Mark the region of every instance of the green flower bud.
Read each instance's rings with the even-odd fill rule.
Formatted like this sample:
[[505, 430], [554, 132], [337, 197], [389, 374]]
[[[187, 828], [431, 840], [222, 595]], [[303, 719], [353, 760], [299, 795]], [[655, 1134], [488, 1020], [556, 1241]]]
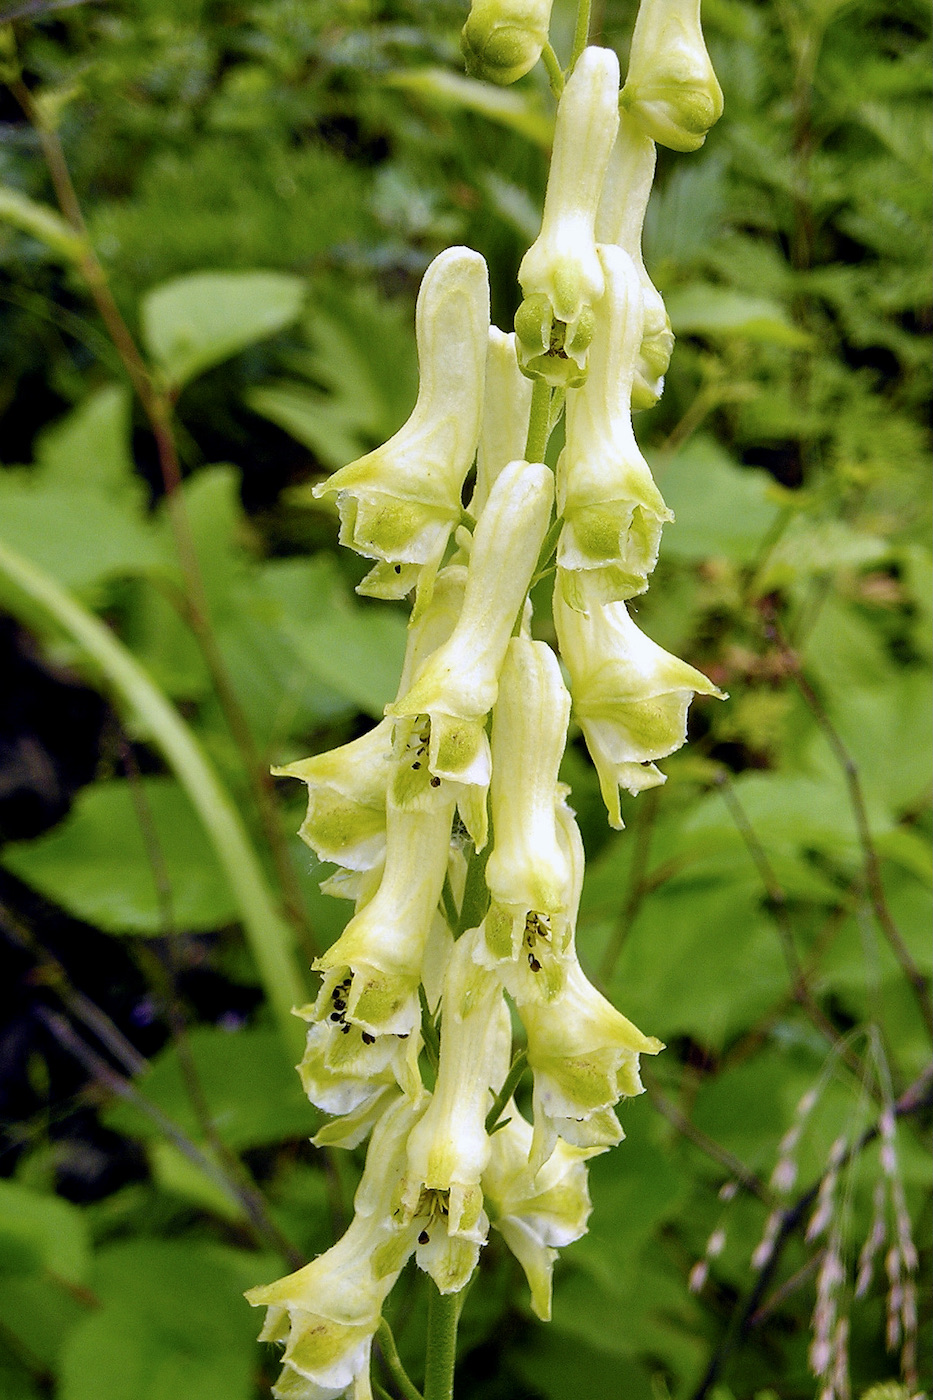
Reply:
[[647, 134], [662, 145], [681, 151], [691, 151], [700, 147], [723, 110], [723, 96], [705, 46], [700, 21], [700, 0], [641, 0], [633, 34], [628, 73], [620, 101]]
[[630, 113], [624, 110], [620, 114], [620, 124], [603, 187], [596, 225], [598, 243], [618, 245], [632, 258], [641, 284], [644, 312], [642, 336], [631, 394], [632, 410], [651, 408], [660, 398], [674, 343], [674, 337], [662, 298], [650, 279], [644, 264], [641, 244], [644, 219], [654, 177], [656, 158], [656, 143], [645, 134]]
[[508, 85], [525, 75], [537, 62], [548, 37], [552, 0], [473, 0], [470, 13], [461, 35], [461, 46], [468, 71], [472, 76], [501, 85]]
[[566, 442], [557, 469], [557, 504], [565, 522], [557, 549], [566, 596], [573, 606], [582, 606], [578, 574], [585, 575], [587, 598], [608, 601], [632, 596], [647, 589], [647, 576], [655, 566], [663, 523], [673, 518], [655, 484], [633, 434], [630, 400], [644, 321], [642, 289], [635, 266], [627, 253], [613, 245], [600, 245], [600, 257], [606, 277], [606, 289], [586, 383], [567, 395]]
[[426, 570], [431, 580], [445, 551], [451, 531], [461, 518], [461, 487], [477, 448], [482, 410], [489, 317], [489, 288], [485, 262], [480, 255], [466, 248], [451, 248], [437, 256], [424, 275], [417, 303], [416, 324], [420, 379], [418, 398], [409, 420], [386, 444], [339, 471], [315, 489], [315, 496], [336, 495], [341, 521], [340, 541], [361, 554], [380, 561], [358, 591], [400, 597], [410, 590], [417, 574]]
[[[592, 310], [604, 291], [604, 279], [596, 248], [595, 223], [602, 185], [618, 126], [618, 60], [611, 50], [591, 46], [583, 52], [562, 94], [557, 115], [553, 152], [540, 234], [523, 259], [518, 274], [527, 305], [519, 309], [516, 327], [520, 363], [527, 374], [542, 374], [554, 383], [580, 382], [586, 371], [586, 350], [593, 333]], [[544, 298], [553, 323], [547, 320]]]
[[564, 600], [560, 584], [554, 589], [554, 619], [562, 656], [570, 673], [574, 715], [579, 722], [598, 773], [602, 795], [613, 827], [622, 829], [619, 801], [620, 785], [633, 794], [665, 781], [652, 762], [673, 752], [686, 741], [686, 712], [695, 692], [726, 698], [705, 675], [662, 649], [641, 632], [630, 618], [624, 602], [590, 606], [589, 612], [574, 610]]

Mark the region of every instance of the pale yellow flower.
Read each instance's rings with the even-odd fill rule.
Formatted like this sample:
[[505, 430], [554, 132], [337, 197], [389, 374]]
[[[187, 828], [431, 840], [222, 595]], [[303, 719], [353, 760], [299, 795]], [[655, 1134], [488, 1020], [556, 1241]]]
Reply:
[[472, 0], [470, 13], [461, 35], [461, 45], [468, 71], [476, 77], [502, 85], [511, 84], [528, 72], [538, 60], [548, 36], [552, 0]]
[[628, 72], [620, 100], [622, 107], [629, 110], [647, 134], [662, 145], [681, 151], [693, 151], [703, 144], [707, 133], [723, 113], [723, 97], [703, 39], [700, 15], [700, 0], [641, 0], [633, 34]]

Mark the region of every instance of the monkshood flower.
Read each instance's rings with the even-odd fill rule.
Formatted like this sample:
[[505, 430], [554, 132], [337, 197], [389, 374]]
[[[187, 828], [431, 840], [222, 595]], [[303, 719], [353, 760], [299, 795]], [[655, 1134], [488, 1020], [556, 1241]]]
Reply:
[[558, 1249], [582, 1237], [592, 1208], [588, 1190], [586, 1160], [606, 1149], [602, 1146], [576, 1147], [558, 1139], [550, 1156], [536, 1175], [528, 1168], [534, 1131], [512, 1099], [502, 1112], [503, 1125], [492, 1135], [490, 1157], [481, 1182], [492, 1227], [499, 1231], [525, 1273], [530, 1288], [532, 1309], [541, 1320], [550, 1321], [552, 1272]]
[[574, 930], [583, 881], [585, 860], [581, 836], [573, 813], [564, 800], [570, 790], [560, 783], [554, 798], [553, 815], [562, 862], [569, 875], [565, 901], [557, 912], [503, 905], [493, 896], [474, 949], [474, 958], [482, 965], [495, 970], [509, 993], [517, 1003], [532, 1001], [551, 1003], [562, 992], [568, 968], [575, 961]]
[[548, 525], [553, 497], [553, 477], [546, 465], [516, 461], [509, 464], [496, 479], [475, 530], [460, 616], [451, 636], [425, 663], [406, 695], [386, 708], [387, 714], [401, 719], [428, 716], [428, 764], [431, 775], [485, 788], [490, 779], [491, 761], [484, 720], [497, 699], [499, 676], [511, 634], [524, 603]]
[[638, 1071], [639, 1054], [655, 1054], [664, 1048], [660, 1040], [644, 1035], [591, 985], [573, 954], [569, 960], [560, 996], [549, 1002], [532, 1000], [516, 1003], [528, 1036], [527, 1057], [534, 1076], [534, 1137], [530, 1158], [531, 1171], [537, 1171], [549, 1158], [558, 1138], [580, 1147], [607, 1147], [617, 1144], [624, 1136], [613, 1109], [621, 1097], [643, 1093]]
[[[330, 751], [272, 769], [273, 775], [300, 778], [308, 786], [308, 810], [298, 834], [322, 861], [332, 862], [350, 870], [369, 870], [385, 857], [386, 793], [395, 768], [394, 722], [387, 719], [358, 739]], [[462, 605], [467, 570], [457, 566], [445, 568], [437, 577], [429, 604], [410, 623], [399, 691], [403, 695], [421, 664], [451, 634]]]
[[451, 786], [433, 779], [423, 767], [416, 771], [404, 759], [397, 765], [386, 803], [386, 858], [379, 888], [350, 921], [340, 938], [314, 963], [315, 969], [327, 973], [339, 972], [344, 991], [328, 1016], [336, 1024], [359, 1028], [368, 1036], [411, 1035], [420, 1025], [419, 987], [425, 950], [447, 871], [456, 792]]
[[378, 597], [402, 597], [412, 588], [424, 568], [431, 579], [443, 556], [451, 531], [461, 518], [461, 487], [477, 448], [482, 410], [489, 317], [489, 288], [485, 260], [473, 250], [455, 246], [436, 257], [425, 273], [418, 296], [416, 322], [420, 382], [417, 403], [408, 421], [386, 444], [340, 470], [314, 490], [316, 496], [336, 494], [341, 521], [340, 541], [361, 554], [380, 561], [357, 590]]
[[726, 698], [705, 675], [652, 642], [632, 621], [624, 602], [592, 606], [588, 613], [571, 608], [563, 599], [560, 584], [554, 589], [554, 618], [562, 656], [570, 673], [574, 715], [580, 724], [599, 777], [601, 791], [613, 828], [622, 829], [619, 801], [620, 785], [633, 794], [665, 781], [653, 762], [677, 750], [686, 740], [686, 713], [694, 693]]
[[619, 69], [617, 56], [609, 49], [590, 47], [582, 53], [560, 99], [540, 234], [523, 258], [518, 274], [525, 299], [515, 318], [518, 351], [523, 371], [561, 385], [582, 383], [586, 374], [587, 352], [595, 324], [593, 308], [605, 290], [603, 272], [596, 250], [595, 223], [603, 180], [619, 124], [618, 103]]
[[251, 1305], [269, 1308], [260, 1340], [285, 1342], [284, 1369], [273, 1394], [283, 1400], [328, 1400], [351, 1391], [355, 1400], [371, 1400], [369, 1373], [371, 1345], [385, 1299], [417, 1243], [418, 1223], [399, 1221], [392, 1209], [404, 1168], [406, 1144], [410, 1130], [425, 1105], [400, 1098], [383, 1113], [374, 1130], [362, 1178], [355, 1197], [356, 1214], [347, 1231], [336, 1245], [300, 1270], [276, 1282], [249, 1290], [246, 1296]]
[[500, 85], [511, 84], [528, 72], [538, 60], [548, 36], [552, 0], [473, 0], [469, 16], [461, 34], [461, 46], [468, 72], [475, 77], [488, 80]]
[[633, 34], [627, 78], [619, 101], [633, 115], [647, 135], [661, 144], [678, 151], [693, 151], [703, 144], [707, 133], [723, 113], [723, 96], [702, 37], [699, 0], [641, 0]]
[[557, 506], [565, 521], [557, 550], [564, 596], [574, 608], [586, 607], [589, 600], [608, 601], [630, 597], [647, 589], [647, 578], [656, 563], [663, 524], [673, 518], [655, 484], [634, 436], [630, 403], [644, 320], [642, 288], [631, 256], [615, 245], [600, 245], [599, 255], [606, 277], [606, 290], [590, 354], [590, 371], [583, 387], [567, 392], [566, 441], [557, 468]]
[[476, 483], [468, 512], [477, 520], [485, 506], [492, 485], [507, 463], [523, 458], [532, 391], [531, 382], [521, 373], [516, 353], [514, 333], [507, 334], [491, 325], [487, 353], [483, 416], [477, 455]]
[[425, 1226], [418, 1256], [419, 1265], [431, 1274], [441, 1293], [462, 1289], [471, 1274], [489, 1229], [480, 1182], [491, 1148], [484, 1121], [509, 1069], [511, 1046], [511, 1022], [499, 979], [475, 963], [472, 950], [479, 932], [472, 929], [454, 945], [444, 982], [442, 1036], [437, 1080], [429, 1106], [410, 1134], [407, 1156], [407, 1173], [402, 1195], [403, 1212], [412, 1217], [425, 1209], [425, 1202], [436, 1201], [445, 1227], [432, 1234], [431, 1225]]
[[651, 408], [660, 398], [674, 343], [674, 337], [663, 300], [647, 273], [642, 255], [642, 231], [656, 166], [656, 145], [626, 110], [620, 113], [619, 129], [605, 178], [596, 223], [596, 235], [599, 243], [618, 245], [632, 258], [641, 284], [644, 312], [644, 322], [631, 395], [632, 410]]

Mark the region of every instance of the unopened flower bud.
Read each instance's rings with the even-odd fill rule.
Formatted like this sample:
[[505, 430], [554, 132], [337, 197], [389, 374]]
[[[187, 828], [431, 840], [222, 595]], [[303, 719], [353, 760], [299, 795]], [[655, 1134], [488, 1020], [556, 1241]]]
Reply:
[[461, 46], [470, 75], [502, 85], [511, 84], [528, 72], [538, 60], [548, 36], [552, 0], [473, 0], [470, 13], [461, 35]]
[[663, 300], [647, 273], [642, 254], [642, 231], [656, 166], [656, 145], [627, 110], [621, 110], [619, 129], [605, 178], [596, 224], [596, 233], [599, 244], [616, 244], [632, 258], [641, 284], [644, 312], [642, 335], [631, 394], [632, 410], [651, 408], [660, 398], [674, 343], [674, 337]]
[[580, 57], [560, 99], [541, 232], [522, 260], [518, 276], [526, 299], [515, 322], [520, 361], [526, 373], [543, 376], [553, 383], [581, 383], [586, 371], [586, 352], [593, 333], [593, 307], [604, 291], [604, 277], [596, 250], [595, 223], [602, 185], [619, 122], [618, 105], [619, 66], [615, 54], [606, 48], [588, 47]]
[[647, 135], [663, 145], [681, 152], [699, 148], [723, 111], [723, 96], [702, 37], [699, 0], [641, 0], [632, 39], [629, 67], [620, 102], [633, 115]]
[[573, 606], [584, 606], [578, 574], [585, 575], [587, 599], [609, 601], [632, 596], [647, 589], [647, 576], [655, 566], [663, 522], [672, 519], [634, 437], [630, 403], [644, 320], [641, 284], [631, 256], [615, 245], [600, 245], [600, 258], [607, 278], [598, 331], [591, 350], [589, 375], [583, 387], [567, 392], [566, 441], [557, 470], [557, 510], [565, 518], [557, 555], [566, 596]]
[[632, 621], [624, 602], [592, 606], [588, 613], [571, 608], [563, 599], [559, 585], [554, 590], [554, 618], [562, 655], [570, 673], [574, 714], [580, 724], [599, 777], [601, 792], [613, 827], [620, 830], [619, 786], [635, 793], [665, 781], [653, 762], [677, 750], [686, 740], [686, 712], [695, 692], [726, 698], [705, 675], [652, 642]]
[[420, 379], [418, 398], [409, 420], [386, 444], [344, 468], [314, 490], [316, 496], [336, 494], [341, 520], [340, 540], [358, 553], [380, 561], [358, 590], [382, 597], [400, 597], [410, 590], [417, 574], [425, 568], [432, 577], [442, 557], [451, 532], [461, 517], [461, 487], [477, 448], [482, 410], [489, 317], [489, 288], [485, 261], [477, 252], [454, 247], [438, 255], [425, 273], [418, 298], [416, 324]]
[[387, 707], [387, 714], [400, 718], [427, 715], [430, 721], [429, 771], [437, 777], [483, 786], [490, 781], [490, 755], [484, 720], [497, 698], [499, 677], [511, 633], [522, 609], [549, 522], [553, 493], [553, 477], [547, 466], [518, 461], [510, 463], [496, 479], [475, 531], [461, 613], [450, 639], [429, 658], [406, 695]]

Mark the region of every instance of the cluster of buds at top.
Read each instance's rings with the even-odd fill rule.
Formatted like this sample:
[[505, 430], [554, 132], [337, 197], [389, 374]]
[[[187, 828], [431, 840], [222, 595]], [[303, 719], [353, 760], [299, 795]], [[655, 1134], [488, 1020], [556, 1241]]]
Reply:
[[[360, 590], [384, 598], [415, 594], [400, 687], [381, 724], [354, 742], [276, 770], [306, 783], [309, 809], [300, 834], [321, 860], [337, 867], [323, 888], [355, 905], [344, 932], [314, 965], [323, 978], [316, 1000], [298, 1011], [309, 1027], [300, 1077], [311, 1102], [332, 1117], [314, 1141], [353, 1149], [371, 1137], [351, 1225], [339, 1243], [299, 1272], [248, 1295], [269, 1308], [263, 1337], [284, 1343], [284, 1368], [274, 1393], [283, 1400], [369, 1397], [369, 1354], [385, 1298], [411, 1255], [443, 1294], [459, 1291], [469, 1281], [491, 1229], [497, 1230], [528, 1276], [533, 1311], [548, 1318], [555, 1250], [584, 1233], [589, 1212], [586, 1160], [621, 1141], [618, 1101], [641, 1092], [638, 1057], [664, 1048], [625, 1018], [589, 981], [576, 954], [575, 930], [585, 862], [581, 837], [559, 771], [572, 715], [593, 757], [612, 826], [621, 827], [619, 789], [634, 793], [664, 781], [655, 763], [685, 742], [687, 706], [695, 693], [718, 694], [705, 676], [652, 643], [631, 620], [626, 601], [646, 588], [668, 511], [632, 434], [632, 409], [659, 394], [671, 340], [663, 308], [640, 259], [640, 228], [654, 167], [654, 145], [636, 100], [619, 116], [619, 62], [609, 49], [585, 49], [561, 96], [542, 231], [521, 265], [524, 301], [513, 336], [490, 326], [486, 263], [469, 248], [448, 248], [426, 270], [415, 314], [421, 388], [410, 419], [385, 445], [334, 474], [316, 494], [336, 498], [343, 542], [375, 563]], [[476, 2], [464, 40], [489, 64], [518, 70], [546, 39], [548, 5]], [[535, 403], [558, 382], [566, 391], [566, 443], [555, 470], [524, 453], [533, 398], [529, 376], [540, 380]], [[533, 635], [530, 588], [553, 574], [553, 620], [560, 653]], [[532, 1085], [529, 1118], [517, 1106], [513, 1011]], [[467, 510], [463, 486], [475, 459], [477, 475]], [[652, 10], [671, 10], [670, 0], [642, 0]]]

